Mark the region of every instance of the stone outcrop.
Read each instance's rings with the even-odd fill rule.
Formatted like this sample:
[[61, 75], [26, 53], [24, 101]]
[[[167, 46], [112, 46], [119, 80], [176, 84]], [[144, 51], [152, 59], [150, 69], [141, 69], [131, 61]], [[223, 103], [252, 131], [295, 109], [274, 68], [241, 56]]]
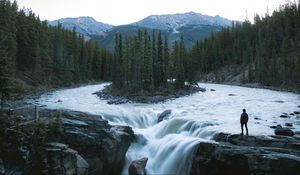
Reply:
[[274, 175], [292, 175], [300, 173], [300, 139], [296, 137], [276, 136], [251, 136], [233, 135], [221, 133], [213, 137], [216, 142], [206, 143], [200, 143], [194, 154], [191, 174], [212, 175], [242, 174], [245, 175], [255, 174]]
[[[107, 121], [103, 120], [101, 116], [80, 112], [64, 110], [53, 110], [41, 109], [39, 113], [39, 121], [34, 121], [28, 120], [34, 118], [34, 108], [28, 108], [21, 111], [15, 111], [15, 116], [8, 120], [4, 121], [11, 128], [5, 128], [1, 131], [0, 154], [0, 172], [18, 172], [23, 173], [54, 174], [90, 174], [101, 175], [120, 174], [125, 162], [125, 155], [130, 145], [134, 138], [133, 130], [127, 126], [115, 126], [109, 125]], [[14, 118], [21, 115], [23, 120], [16, 122]], [[8, 117], [1, 113], [1, 121]]]
[[181, 97], [190, 95], [200, 91], [201, 92], [205, 92], [206, 90], [207, 89], [192, 85], [181, 90], [173, 90], [172, 88], [166, 89], [164, 89], [160, 91], [151, 92], [146, 92], [144, 91], [140, 93], [128, 94], [128, 92], [114, 90], [111, 85], [107, 86], [102, 90], [93, 94], [97, 95], [100, 99], [107, 100], [108, 105], [109, 104], [120, 104], [132, 102], [143, 103], [156, 103], [163, 102], [170, 99], [173, 99]]
[[129, 167], [128, 173], [130, 174], [128, 175], [146, 175], [146, 171], [145, 169], [148, 159], [149, 158], [143, 158], [141, 159], [132, 161]]

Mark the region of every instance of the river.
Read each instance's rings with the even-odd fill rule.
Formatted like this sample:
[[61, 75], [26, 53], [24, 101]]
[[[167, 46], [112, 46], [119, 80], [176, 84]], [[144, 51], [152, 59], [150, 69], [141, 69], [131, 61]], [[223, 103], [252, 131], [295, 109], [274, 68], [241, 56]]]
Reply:
[[[37, 102], [40, 105], [46, 105], [47, 108], [60, 108], [81, 111], [96, 114], [100, 114], [112, 124], [131, 126], [138, 137], [138, 141], [131, 145], [126, 155], [126, 165], [122, 173], [127, 175], [129, 163], [133, 160], [148, 157], [148, 162], [146, 168], [147, 174], [188, 174], [190, 170], [192, 154], [197, 144], [202, 141], [210, 141], [214, 134], [221, 132], [234, 133], [240, 133], [240, 129], [239, 118], [243, 108], [245, 108], [249, 116], [248, 126], [250, 135], [267, 135], [274, 134], [274, 130], [269, 126], [280, 124], [283, 126], [287, 123], [293, 123], [293, 131], [300, 131], [300, 116], [292, 116], [289, 118], [282, 118], [278, 117], [284, 112], [289, 113], [296, 111], [300, 111], [300, 95], [293, 93], [226, 85], [210, 84], [198, 84], [202, 87], [208, 90], [205, 92], [199, 92], [192, 95], [179, 98], [155, 104], [149, 104], [131, 103], [116, 105], [110, 105], [104, 100], [100, 100], [96, 95], [91, 94], [102, 89], [103, 89], [105, 84], [92, 85], [71, 89], [60, 90], [42, 95]], [[157, 124], [157, 116], [167, 109], [171, 109], [172, 113], [167, 119]]]

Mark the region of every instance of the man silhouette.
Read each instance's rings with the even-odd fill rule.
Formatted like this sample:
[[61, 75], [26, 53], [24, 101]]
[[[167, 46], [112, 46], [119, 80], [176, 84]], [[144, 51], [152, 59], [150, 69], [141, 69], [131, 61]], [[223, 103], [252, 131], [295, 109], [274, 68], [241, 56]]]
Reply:
[[246, 113], [246, 109], [243, 109], [243, 113], [241, 115], [240, 119], [242, 134], [241, 132], [242, 136], [244, 134], [243, 129], [243, 125], [245, 125], [246, 131], [246, 135], [248, 135], [248, 129], [247, 125], [248, 119], [248, 114]]

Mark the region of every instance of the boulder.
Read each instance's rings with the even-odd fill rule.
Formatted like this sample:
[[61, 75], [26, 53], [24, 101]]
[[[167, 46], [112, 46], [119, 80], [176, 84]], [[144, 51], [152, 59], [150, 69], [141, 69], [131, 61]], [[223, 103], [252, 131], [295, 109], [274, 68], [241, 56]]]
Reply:
[[285, 128], [277, 127], [275, 130], [275, 135], [289, 136], [293, 136], [294, 134], [294, 133], [291, 129], [287, 128]]
[[300, 114], [300, 111], [294, 111], [294, 114]]
[[132, 161], [129, 167], [129, 171], [128, 169], [129, 175], [146, 175], [146, 173], [145, 169], [148, 159], [149, 158], [143, 158], [141, 159]]
[[161, 122], [162, 121], [172, 113], [172, 111], [170, 110], [165, 110], [164, 112], [158, 115], [158, 118], [157, 123]]
[[293, 125], [292, 123], [285, 123], [285, 126], [290, 127], [294, 126]]
[[288, 115], [284, 114], [279, 116], [281, 117], [279, 118], [288, 118]]

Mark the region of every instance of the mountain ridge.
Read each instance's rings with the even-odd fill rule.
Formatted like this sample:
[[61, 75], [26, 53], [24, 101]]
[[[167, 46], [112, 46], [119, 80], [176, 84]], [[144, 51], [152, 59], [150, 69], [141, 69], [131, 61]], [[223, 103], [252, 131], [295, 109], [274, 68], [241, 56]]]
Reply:
[[146, 17], [139, 21], [132, 23], [123, 25], [115, 26], [96, 21], [94, 18], [85, 16], [76, 18], [64, 18], [49, 22], [50, 25], [55, 26], [59, 23], [66, 29], [73, 30], [74, 26], [77, 32], [83, 34], [86, 38], [95, 40], [107, 48], [112, 49], [114, 48], [114, 37], [116, 33], [120, 33], [126, 36], [130, 36], [140, 29], [155, 30], [160, 30], [170, 39], [169, 44], [171, 44], [176, 40], [183, 36], [188, 47], [192, 46], [195, 42], [204, 38], [211, 34], [212, 32], [216, 32], [222, 29], [222, 28], [231, 26], [232, 22], [231, 20], [222, 17], [218, 15], [214, 16], [205, 15], [191, 11], [186, 13], [167, 14], [163, 15], [151, 15]]
[[48, 22], [50, 23], [48, 24], [52, 26], [56, 26], [60, 23], [65, 29], [71, 30], [75, 27], [77, 32], [84, 34], [85, 36], [92, 35], [102, 35], [108, 30], [114, 27], [113, 25], [97, 21], [92, 17], [86, 16], [81, 16], [79, 17], [73, 17], [63, 18]]
[[130, 24], [133, 25], [154, 29], [165, 30], [170, 30], [178, 28], [183, 27], [187, 25], [203, 25], [220, 26], [227, 27], [231, 25], [232, 21], [225, 18], [221, 17], [218, 15], [214, 16], [204, 15], [200, 13], [193, 12], [191, 11], [192, 12], [161, 15], [151, 15], [137, 22]]

